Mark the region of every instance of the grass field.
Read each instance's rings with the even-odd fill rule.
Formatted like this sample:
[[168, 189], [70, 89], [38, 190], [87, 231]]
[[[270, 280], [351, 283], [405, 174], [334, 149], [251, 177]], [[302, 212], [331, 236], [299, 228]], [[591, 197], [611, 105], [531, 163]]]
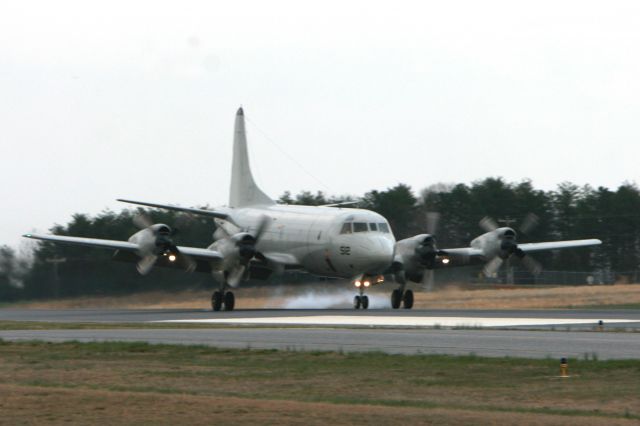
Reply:
[[571, 360], [570, 367], [571, 378], [558, 379], [558, 360], [495, 359], [475, 357], [423, 356], [234, 350], [224, 350], [205, 347], [156, 345], [132, 343], [4, 343], [0, 344], [0, 423], [13, 424], [246, 424], [300, 425], [305, 424], [521, 424], [638, 424], [640, 420], [640, 361], [617, 361]]
[[[423, 292], [416, 288], [415, 308], [485, 309], [536, 309], [598, 307], [617, 307], [636, 308], [640, 307], [640, 284], [620, 284], [603, 286], [515, 287], [490, 288], [448, 286], [429, 293]], [[236, 308], [241, 309], [270, 308], [318, 308], [349, 307], [356, 291], [346, 283], [342, 285], [295, 285], [279, 287], [242, 288], [236, 289]], [[46, 301], [24, 302], [3, 307], [50, 308], [185, 308], [210, 309], [210, 291], [199, 291], [187, 290], [175, 293], [159, 292], [148, 292], [116, 297], [84, 297]], [[374, 307], [387, 307], [390, 292], [394, 287], [390, 284], [373, 288], [370, 294]]]

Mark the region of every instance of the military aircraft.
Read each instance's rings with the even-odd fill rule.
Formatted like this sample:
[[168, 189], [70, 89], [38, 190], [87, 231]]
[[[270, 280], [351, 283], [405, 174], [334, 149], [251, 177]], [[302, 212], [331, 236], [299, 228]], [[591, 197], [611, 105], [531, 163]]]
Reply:
[[[179, 267], [190, 271], [211, 272], [220, 286], [211, 296], [211, 306], [214, 311], [235, 309], [235, 297], [232, 289], [248, 278], [263, 279], [288, 269], [302, 269], [316, 275], [351, 279], [358, 291], [354, 299], [354, 308], [368, 309], [369, 301], [365, 292], [370, 286], [385, 282], [385, 274], [393, 276], [400, 286], [391, 293], [392, 308], [412, 308], [414, 300], [413, 292], [406, 288], [408, 281], [421, 282], [433, 269], [447, 264], [451, 256], [505, 256], [509, 253], [528, 249], [522, 245], [514, 249], [499, 244], [496, 250], [492, 237], [479, 237], [480, 243], [469, 248], [438, 250], [433, 234], [422, 234], [396, 242], [387, 220], [375, 212], [363, 209], [347, 208], [340, 204], [321, 206], [279, 205], [264, 193], [255, 183], [250, 168], [243, 109], [237, 111], [235, 121], [229, 205], [208, 209], [202, 209], [124, 199], [118, 201], [150, 207], [166, 209], [213, 218], [217, 226], [213, 236], [214, 242], [207, 248], [178, 246], [173, 243], [171, 227], [165, 224], [154, 224], [140, 217], [135, 223], [142, 229], [124, 241], [41, 234], [24, 234], [25, 237], [65, 244], [71, 244], [116, 250], [114, 259], [137, 262], [137, 270], [144, 275], [155, 266]], [[583, 242], [543, 243], [547, 249], [587, 245]], [[497, 241], [503, 241], [505, 237], [496, 233]]]
[[369, 302], [363, 290], [373, 284], [385, 281], [383, 274], [393, 261], [395, 239], [386, 218], [370, 210], [345, 208], [339, 205], [315, 206], [280, 205], [270, 198], [255, 184], [250, 168], [243, 111], [241, 107], [236, 114], [235, 123], [230, 195], [228, 206], [209, 209], [188, 208], [171, 205], [119, 199], [124, 202], [212, 217], [217, 225], [213, 244], [206, 248], [176, 246], [171, 238], [172, 230], [167, 224], [139, 223], [141, 230], [125, 241], [118, 241], [55, 235], [26, 234], [25, 237], [65, 244], [73, 244], [117, 250], [114, 259], [137, 261], [138, 272], [146, 274], [155, 266], [178, 266], [190, 271], [211, 272], [221, 287], [212, 294], [211, 302], [213, 311], [235, 309], [235, 296], [231, 290], [248, 278], [264, 278], [287, 269], [302, 269], [316, 275], [352, 279], [361, 290], [355, 301], [358, 308], [368, 308]]

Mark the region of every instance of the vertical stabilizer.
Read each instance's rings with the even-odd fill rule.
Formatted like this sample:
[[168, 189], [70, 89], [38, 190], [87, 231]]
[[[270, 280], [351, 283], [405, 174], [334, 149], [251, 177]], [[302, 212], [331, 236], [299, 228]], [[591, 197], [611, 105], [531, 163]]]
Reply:
[[230, 192], [229, 206], [238, 208], [243, 207], [275, 204], [275, 202], [264, 193], [255, 183], [251, 172], [248, 153], [243, 109], [239, 108], [236, 115], [234, 133], [233, 155]]

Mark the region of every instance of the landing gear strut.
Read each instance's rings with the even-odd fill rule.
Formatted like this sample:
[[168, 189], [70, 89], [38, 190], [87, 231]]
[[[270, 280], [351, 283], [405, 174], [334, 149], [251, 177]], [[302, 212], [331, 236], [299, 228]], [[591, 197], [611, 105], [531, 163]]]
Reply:
[[234, 309], [235, 303], [235, 297], [232, 291], [225, 291], [216, 290], [212, 295], [211, 300], [212, 311], [221, 311], [219, 310], [231, 311]]
[[401, 288], [393, 290], [391, 297], [391, 305], [393, 309], [398, 309], [402, 303], [403, 309], [412, 309], [414, 302], [414, 296], [412, 290], [404, 290], [402, 286]]

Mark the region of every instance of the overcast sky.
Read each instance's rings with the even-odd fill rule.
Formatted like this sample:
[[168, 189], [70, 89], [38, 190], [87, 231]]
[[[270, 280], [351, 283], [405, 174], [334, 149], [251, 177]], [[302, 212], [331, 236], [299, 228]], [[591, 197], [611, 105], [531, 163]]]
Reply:
[[19, 234], [66, 223], [74, 212], [99, 213], [103, 208], [122, 209], [117, 197], [191, 205], [218, 205], [227, 203], [234, 114], [241, 104], [245, 109], [251, 159], [256, 180], [274, 199], [285, 191], [322, 190], [330, 194], [356, 194], [406, 183], [417, 191], [436, 182], [468, 182], [496, 175], [515, 182], [529, 177], [537, 188], [552, 189], [562, 181], [614, 188], [626, 181], [637, 181], [640, 134], [640, 2], [538, 1], [534, 2], [276, 1], [201, 2], [117, 1], [14, 1], [0, 3], [0, 165], [2, 212], [0, 244], [18, 245]]

